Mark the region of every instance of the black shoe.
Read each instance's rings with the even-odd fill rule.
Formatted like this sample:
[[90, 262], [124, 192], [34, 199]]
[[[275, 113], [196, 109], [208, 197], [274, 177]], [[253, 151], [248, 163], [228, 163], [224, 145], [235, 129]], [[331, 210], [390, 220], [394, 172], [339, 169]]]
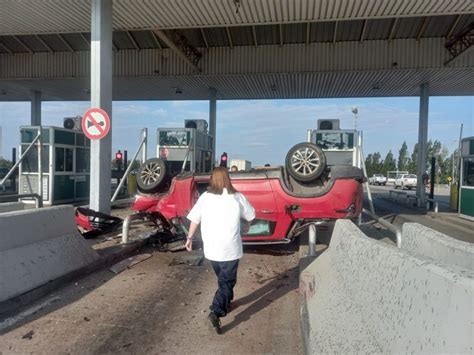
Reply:
[[215, 313], [211, 311], [208, 316], [208, 318], [212, 326], [216, 332], [217, 334], [221, 334], [221, 323], [220, 319]]

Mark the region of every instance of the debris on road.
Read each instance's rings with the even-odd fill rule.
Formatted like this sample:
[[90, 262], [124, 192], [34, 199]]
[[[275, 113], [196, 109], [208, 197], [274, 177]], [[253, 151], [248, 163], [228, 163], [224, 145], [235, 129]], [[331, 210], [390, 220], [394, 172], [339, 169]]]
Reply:
[[151, 254], [141, 254], [126, 259], [119, 262], [110, 267], [109, 270], [116, 274], [117, 274], [123, 271], [128, 268], [130, 268], [139, 263], [145, 260], [146, 260], [152, 256]]
[[26, 339], [31, 340], [34, 334], [34, 331], [32, 330], [22, 336], [22, 339]]
[[169, 266], [184, 264], [192, 266], [197, 266], [201, 265], [203, 259], [203, 255], [196, 255], [190, 254], [192, 255], [181, 255], [174, 258], [173, 259], [169, 264]]

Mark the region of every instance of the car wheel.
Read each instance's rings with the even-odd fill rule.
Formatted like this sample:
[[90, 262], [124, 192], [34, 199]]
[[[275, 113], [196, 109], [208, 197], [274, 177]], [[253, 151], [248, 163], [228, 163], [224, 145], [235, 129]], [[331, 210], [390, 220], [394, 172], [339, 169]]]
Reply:
[[153, 159], [148, 159], [145, 163], [141, 165], [138, 171], [137, 176], [137, 184], [138, 188], [141, 192], [148, 193], [154, 193], [159, 191], [162, 184], [165, 179], [166, 173], [166, 166], [162, 159], [156, 158], [151, 158]]
[[305, 143], [307, 142], [297, 144], [290, 149], [286, 155], [285, 164], [287, 170], [292, 177], [301, 182], [309, 182], [315, 180], [322, 174], [326, 167], [326, 158], [324, 153], [320, 147], [312, 143]]

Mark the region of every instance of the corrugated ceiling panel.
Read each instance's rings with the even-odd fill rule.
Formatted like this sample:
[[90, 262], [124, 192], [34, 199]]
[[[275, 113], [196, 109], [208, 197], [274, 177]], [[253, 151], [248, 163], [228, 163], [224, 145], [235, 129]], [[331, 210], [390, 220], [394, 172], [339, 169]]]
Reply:
[[49, 50], [37, 39], [33, 36], [17, 36], [26, 46], [34, 52], [45, 52]]
[[[114, 29], [119, 30], [135, 30], [155, 28], [167, 29], [172, 28], [186, 28], [285, 23], [316, 21], [398, 17], [470, 13], [474, 12], [472, 0], [427, 0], [421, 1], [389, 0], [277, 0], [241, 1], [238, 13], [233, 0], [211, 0], [114, 0]], [[90, 28], [90, 0], [11, 0], [2, 2], [2, 10], [0, 14], [0, 34], [64, 33], [69, 32], [88, 32]]]
[[368, 20], [366, 30], [364, 36], [364, 40], [374, 40], [387, 39], [389, 36], [392, 23], [392, 19], [380, 19], [376, 20]]
[[224, 28], [209, 28], [204, 30], [210, 47], [230, 46], [229, 45], [229, 41], [228, 41], [226, 32]]
[[180, 31], [186, 38], [189, 44], [194, 47], [204, 47], [205, 45], [201, 33], [199, 29], [182, 29], [184, 30], [180, 30]]
[[68, 42], [75, 51], [86, 51], [90, 50], [90, 46], [79, 33], [72, 33], [70, 34], [63, 34], [64, 39]]
[[338, 26], [337, 35], [337, 41], [356, 41], [360, 39], [360, 35], [363, 27], [363, 20], [358, 20], [356, 21], [347, 21], [339, 22]]
[[404, 18], [399, 20], [395, 31], [394, 38], [412, 38], [416, 37], [419, 30], [422, 24], [423, 20], [424, 19], [417, 17], [413, 17], [415, 18]]
[[27, 51], [14, 37], [10, 36], [6, 36], [4, 37], [0, 37], [0, 43], [1, 43], [7, 47], [8, 49], [14, 53], [18, 53], [27, 52]]
[[257, 26], [256, 29], [259, 45], [267, 45], [276, 44], [280, 42], [279, 35], [280, 37], [279, 30], [279, 26], [277, 25], [268, 25], [264, 26]]
[[135, 49], [135, 47], [133, 43], [128, 37], [127, 33], [122, 31], [117, 31], [113, 33], [113, 42], [117, 47], [119, 50], [134, 49]]
[[317, 23], [311, 23], [310, 32], [311, 30], [311, 41], [309, 42], [325, 42], [332, 41], [334, 32], [335, 22], [321, 22]]

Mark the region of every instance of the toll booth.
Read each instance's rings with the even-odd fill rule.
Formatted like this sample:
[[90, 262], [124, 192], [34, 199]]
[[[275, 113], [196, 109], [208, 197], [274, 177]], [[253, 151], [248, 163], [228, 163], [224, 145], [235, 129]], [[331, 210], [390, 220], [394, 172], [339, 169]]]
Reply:
[[[48, 205], [86, 201], [89, 197], [90, 175], [90, 142], [80, 130], [55, 127], [42, 127], [41, 140], [41, 154], [42, 190], [43, 204]], [[38, 142], [27, 153], [19, 168], [19, 194], [38, 193], [39, 183], [38, 162]], [[20, 155], [24, 152], [37, 136], [39, 127], [26, 126], [28, 127], [20, 127]], [[24, 203], [34, 203], [34, 200], [24, 199]]]
[[213, 137], [209, 135], [207, 129], [209, 124], [204, 120], [185, 120], [185, 128], [159, 128], [157, 131], [157, 156], [166, 162], [169, 173], [173, 176], [181, 172], [184, 164], [184, 171], [191, 171], [201, 173], [207, 173], [212, 171], [212, 149]]
[[318, 145], [324, 152], [326, 156], [327, 165], [345, 165], [361, 167], [361, 147], [362, 139], [361, 132], [354, 130], [340, 129], [340, 120], [336, 119], [319, 119], [317, 123], [317, 130], [309, 129], [307, 132], [307, 141]]
[[464, 138], [461, 142], [461, 175], [459, 195], [459, 216], [470, 220], [474, 220], [474, 136], [472, 137]]

